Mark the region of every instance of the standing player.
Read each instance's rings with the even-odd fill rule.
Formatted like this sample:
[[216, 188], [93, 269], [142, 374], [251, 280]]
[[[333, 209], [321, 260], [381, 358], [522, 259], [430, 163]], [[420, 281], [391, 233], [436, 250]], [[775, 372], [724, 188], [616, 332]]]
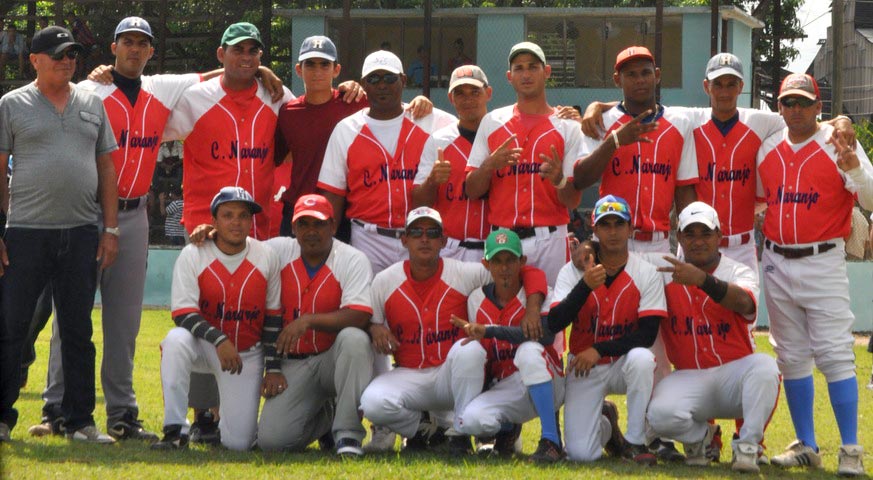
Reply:
[[[593, 211], [593, 228], [598, 240], [595, 254], [589, 254], [581, 271], [571, 261], [562, 268], [555, 288], [553, 304], [548, 316], [550, 330], [556, 332], [573, 323], [569, 341], [568, 373], [565, 397], [565, 432], [568, 458], [575, 461], [594, 461], [601, 457], [603, 446], [613, 455], [622, 455], [640, 464], [653, 465], [657, 460], [645, 445], [645, 414], [654, 384], [655, 358], [649, 348], [657, 336], [659, 324], [666, 315], [663, 282], [655, 267], [627, 249], [633, 226], [629, 206], [623, 199], [609, 195], [598, 200]], [[616, 406], [604, 402], [605, 394], [622, 393], [627, 394], [627, 414], [626, 447], [618, 427]]]
[[470, 199], [466, 192], [466, 166], [481, 119], [487, 114], [487, 105], [493, 93], [485, 74], [477, 65], [462, 66], [453, 71], [449, 85], [448, 97], [459, 117], [459, 122], [434, 132], [425, 146], [412, 191], [412, 201], [415, 206], [428, 205], [436, 209], [445, 220], [447, 243], [441, 256], [466, 261], [481, 261], [484, 240], [491, 228], [488, 216], [487, 205], [484, 199]]
[[[509, 428], [516, 429], [515, 424], [522, 424], [536, 417], [540, 417], [542, 434], [537, 450], [531, 458], [535, 461], [551, 463], [561, 460], [564, 456], [556, 414], [563, 400], [564, 385], [562, 359], [552, 346], [554, 334], [550, 332], [538, 341], [527, 341], [519, 324], [526, 313], [523, 303], [526, 297], [519, 274], [526, 261], [519, 237], [510, 230], [500, 229], [491, 233], [486, 240], [483, 263], [490, 272], [492, 281], [469, 295], [467, 306], [471, 324], [457, 317], [452, 318], [453, 325], [462, 329], [470, 339], [481, 341], [488, 354], [487, 368], [489, 388], [470, 402], [460, 415], [461, 432], [481, 437], [493, 437]], [[503, 451], [497, 442], [495, 447], [501, 455], [512, 455], [512, 450]]]
[[[531, 265], [545, 270], [550, 285], [554, 285], [559, 271], [568, 258], [567, 238], [568, 210], [577, 207], [581, 195], [572, 186], [572, 170], [574, 162], [579, 158], [582, 136], [575, 122], [558, 118], [546, 98], [545, 84], [552, 71], [541, 48], [529, 41], [513, 45], [508, 58], [507, 78], [516, 93], [517, 100], [515, 104], [492, 111], [483, 118], [468, 159], [466, 191], [471, 199], [479, 199], [486, 195], [491, 221], [495, 227], [507, 228], [516, 232], [522, 240]], [[538, 332], [530, 337], [539, 337]], [[533, 328], [539, 329], [539, 322]]]
[[[282, 297], [285, 325], [277, 340], [277, 350], [282, 365], [268, 365], [263, 394], [267, 397], [259, 420], [258, 443], [262, 450], [302, 449], [328, 432], [332, 432], [339, 456], [359, 456], [363, 454], [361, 443], [365, 435], [358, 409], [362, 392], [372, 378], [373, 354], [366, 328], [372, 313], [370, 293], [371, 267], [362, 253], [332, 237], [337, 227], [331, 205], [323, 196], [311, 194], [300, 197], [295, 204], [292, 225], [296, 239], [277, 237], [266, 242], [278, 254], [282, 271]], [[326, 414], [328, 403], [335, 400], [333, 415]]]
[[[654, 58], [647, 48], [634, 45], [617, 54], [613, 81], [623, 91], [624, 101], [604, 115], [607, 128], [597, 140], [586, 137], [583, 142], [583, 159], [576, 163], [573, 174], [575, 187], [580, 190], [600, 180], [600, 196], [610, 194], [628, 199], [633, 220], [630, 250], [637, 252], [669, 253], [670, 212], [675, 202], [678, 212], [695, 199], [694, 185], [698, 182], [692, 126], [686, 117], [658, 104], [655, 97], [656, 87], [660, 80], [660, 69], [655, 66]], [[662, 264], [659, 254], [655, 259]]]
[[854, 361], [852, 328], [854, 316], [850, 309], [844, 242], [851, 229], [852, 208], [856, 197], [864, 208], [873, 208], [873, 168], [861, 148], [851, 149], [839, 133], [831, 146], [826, 144], [831, 134], [832, 126], [818, 124], [816, 117], [821, 111], [819, 88], [814, 79], [807, 74], [791, 74], [784, 79], [780, 88], [779, 110], [788, 128], [764, 141], [758, 155], [758, 198], [766, 204], [763, 232], [765, 239], [762, 263], [771, 337], [784, 380], [785, 394], [797, 438], [783, 454], [773, 457], [772, 462], [781, 466], [821, 466], [814, 430], [813, 410], [814, 390], [812, 368], [814, 363], [827, 379], [830, 400], [841, 436], [838, 473], [842, 475], [863, 475], [863, 449], [857, 442], [858, 412], [858, 390]]
[[710, 461], [706, 451], [717, 428], [707, 421], [713, 418], [744, 418], [738, 437], [732, 444], [734, 458], [731, 470], [755, 473], [759, 472], [758, 461], [765, 426], [775, 407], [779, 389], [779, 373], [775, 360], [770, 356], [754, 352], [753, 339], [746, 325], [755, 321], [758, 291], [757, 276], [746, 266], [718, 252], [722, 237], [717, 210], [703, 202], [692, 202], [679, 214], [678, 239], [684, 253], [683, 260], [663, 257], [673, 265], [658, 269], [673, 275], [665, 288], [668, 314], [661, 324], [660, 330], [669, 357], [676, 370], [657, 384], [646, 416], [652, 428], [659, 434], [682, 441], [685, 445], [686, 464], [706, 466]]
[[[217, 57], [224, 67], [224, 73], [219, 77], [195, 85], [187, 90], [171, 114], [166, 129], [166, 140], [184, 139], [184, 168], [183, 179], [185, 200], [183, 210], [183, 223], [190, 234], [197, 225], [209, 222], [209, 199], [220, 186], [235, 185], [250, 191], [259, 204], [269, 205], [272, 192], [274, 168], [274, 136], [278, 110], [282, 103], [272, 103], [269, 93], [257, 77], [263, 45], [258, 29], [252, 24], [241, 22], [229, 26], [223, 34]], [[253, 237], [261, 239], [268, 238], [271, 220], [265, 211], [261, 218], [254, 220]], [[283, 102], [294, 97], [286, 88]]]
[[[461, 345], [462, 332], [451, 324], [452, 315], [466, 320], [467, 296], [475, 289], [487, 283], [491, 276], [481, 265], [440, 257], [439, 252], [446, 242], [439, 213], [428, 207], [419, 207], [409, 213], [406, 228], [401, 240], [409, 252], [409, 260], [398, 262], [374, 277], [372, 289], [374, 314], [369, 330], [377, 353], [394, 355], [397, 367], [376, 377], [365, 390], [361, 400], [362, 413], [375, 425], [389, 428], [423, 447], [432, 431], [421, 420], [422, 412], [455, 410], [453, 429], [447, 432], [452, 446], [459, 451], [468, 451], [471, 447], [469, 436], [462, 436], [459, 423], [460, 414], [468, 403], [480, 393], [484, 384], [486, 352], [478, 342]], [[526, 269], [522, 274], [528, 296], [526, 311], [538, 316], [546, 289], [545, 280], [540, 270]]]
[[411, 207], [411, 195], [413, 182], [424, 147], [430, 133], [436, 129], [456, 121], [455, 117], [438, 110], [420, 119], [412, 120], [404, 112], [401, 97], [406, 80], [400, 59], [391, 52], [380, 50], [368, 55], [364, 61], [361, 78], [371, 106], [341, 121], [331, 135], [324, 158], [324, 163], [318, 178], [318, 187], [333, 206], [337, 219], [344, 213], [352, 222], [351, 244], [365, 253], [372, 264], [375, 274], [408, 255], [400, 241], [406, 216]]
[[221, 400], [221, 444], [232, 450], [248, 450], [256, 439], [259, 393], [270, 384], [283, 391], [282, 380], [264, 378], [264, 362], [276, 365], [275, 342], [281, 325], [280, 268], [278, 257], [264, 244], [248, 236], [253, 224], [252, 216], [262, 209], [243, 188], [224, 187], [215, 195], [210, 207], [214, 229], [213, 240], [207, 240], [204, 246], [189, 245], [183, 249], [174, 267], [172, 291], [172, 315], [176, 325], [161, 343], [161, 375], [165, 416], [162, 441], [151, 445], [155, 449], [174, 449], [186, 447], [188, 442], [187, 404], [190, 374], [194, 371], [215, 376]]

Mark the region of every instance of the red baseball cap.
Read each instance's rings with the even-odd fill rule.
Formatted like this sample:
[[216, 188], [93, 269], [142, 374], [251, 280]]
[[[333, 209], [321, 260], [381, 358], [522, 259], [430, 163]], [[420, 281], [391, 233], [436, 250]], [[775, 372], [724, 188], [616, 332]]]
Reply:
[[793, 95], [797, 95], [805, 97], [811, 100], [816, 100], [820, 98], [820, 92], [816, 80], [810, 75], [802, 73], [792, 73], [784, 79], [780, 87], [780, 92], [778, 99]]
[[333, 208], [331, 204], [326, 198], [321, 195], [315, 194], [308, 194], [300, 197], [295, 204], [292, 222], [296, 222], [300, 217], [309, 216], [322, 220], [327, 220], [333, 217]]
[[617, 55], [614, 70], [618, 73], [622, 66], [629, 61], [637, 59], [646, 59], [652, 61], [654, 64], [654, 57], [647, 47], [641, 46], [632, 46], [623, 50]]

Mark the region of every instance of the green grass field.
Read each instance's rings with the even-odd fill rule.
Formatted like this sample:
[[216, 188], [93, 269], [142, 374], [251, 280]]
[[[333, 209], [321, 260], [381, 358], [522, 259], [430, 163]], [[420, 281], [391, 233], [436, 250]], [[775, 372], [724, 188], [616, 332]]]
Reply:
[[[139, 442], [125, 442], [108, 446], [73, 444], [60, 437], [34, 438], [28, 436], [26, 428], [40, 420], [41, 398], [50, 331], [45, 330], [38, 341], [38, 362], [31, 368], [30, 379], [17, 404], [20, 414], [19, 424], [13, 432], [13, 441], [0, 447], [2, 470], [1, 479], [170, 479], [174, 478], [241, 479], [294, 477], [301, 479], [340, 479], [351, 478], [374, 479], [426, 479], [469, 478], [486, 479], [566, 477], [609, 478], [718, 478], [735, 475], [730, 471], [729, 432], [733, 431], [733, 422], [720, 421], [726, 434], [721, 463], [708, 468], [693, 468], [682, 465], [661, 465], [647, 469], [614, 459], [606, 459], [590, 464], [563, 463], [546, 467], [529, 464], [524, 455], [510, 461], [479, 457], [455, 458], [438, 454], [405, 455], [396, 453], [369, 456], [359, 461], [341, 461], [312, 447], [305, 453], [291, 454], [238, 453], [196, 446], [187, 451], [155, 453]], [[159, 342], [172, 324], [168, 311], [149, 311], [144, 314], [136, 358], [135, 383], [143, 421], [149, 429], [159, 431], [162, 423], [162, 406], [159, 370]], [[831, 478], [835, 476], [839, 438], [827, 398], [826, 386], [821, 376], [816, 374], [816, 415], [818, 438], [824, 458], [824, 469], [816, 471], [798, 469], [784, 470], [771, 466], [762, 467], [762, 475], [779, 478]], [[866, 339], [856, 345], [860, 391], [860, 442], [870, 448], [871, 435], [867, 429], [873, 424], [873, 391], [865, 389], [871, 370], [871, 355], [865, 351]], [[773, 456], [794, 438], [785, 401], [781, 400], [766, 434], [767, 453]], [[539, 437], [539, 424], [535, 420], [524, 427], [524, 453], [532, 453]], [[105, 417], [102, 395], [98, 384], [96, 418], [98, 426], [104, 429]], [[99, 323], [99, 310], [95, 310], [95, 336], [99, 363], [102, 339]], [[757, 336], [759, 350], [773, 354], [764, 336]], [[620, 409], [624, 425], [624, 397], [614, 397]]]

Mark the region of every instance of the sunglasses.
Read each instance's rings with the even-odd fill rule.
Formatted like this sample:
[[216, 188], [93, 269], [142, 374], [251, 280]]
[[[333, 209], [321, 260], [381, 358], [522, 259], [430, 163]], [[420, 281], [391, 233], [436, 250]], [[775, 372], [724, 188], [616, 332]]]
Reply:
[[605, 202], [598, 207], [595, 212], [595, 216], [603, 213], [610, 212], [629, 213], [625, 205], [621, 203], [617, 202]]
[[73, 60], [77, 59], [79, 52], [77, 49], [69, 49], [62, 51], [50, 56], [51, 60], [60, 61], [65, 58]]
[[805, 97], [785, 97], [779, 100], [780, 104], [785, 107], [790, 108], [794, 107], [798, 105], [803, 108], [807, 108], [815, 104], [816, 101]]
[[430, 239], [439, 239], [442, 235], [442, 229], [438, 227], [424, 228], [416, 227], [406, 229], [406, 235], [411, 238], [419, 238], [425, 235]]
[[397, 82], [400, 78], [399, 74], [391, 73], [387, 73], [382, 75], [374, 74], [368, 75], [365, 79], [366, 82], [371, 85], [375, 85], [382, 81], [389, 85]]

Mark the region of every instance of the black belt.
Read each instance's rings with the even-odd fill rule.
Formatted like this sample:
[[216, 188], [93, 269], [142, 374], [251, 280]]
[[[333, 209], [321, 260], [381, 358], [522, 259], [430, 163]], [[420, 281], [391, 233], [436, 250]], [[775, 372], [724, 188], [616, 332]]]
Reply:
[[[532, 237], [536, 236], [536, 229], [541, 227], [511, 227], [509, 229], [516, 233], [521, 240]], [[549, 233], [553, 233], [558, 230], [556, 226], [547, 226]], [[492, 231], [496, 230], [504, 227], [493, 226]]]
[[306, 359], [316, 355], [318, 355], [314, 353], [304, 354], [292, 354], [290, 353], [285, 355], [284, 359], [299, 360]]
[[[380, 235], [396, 239], [399, 239], [404, 232], [404, 229], [397, 229], [385, 228], [376, 226], [376, 233]], [[353, 219], [352, 222], [362, 227], [366, 225], [365, 223], [357, 219]]]
[[468, 241], [464, 240], [459, 242], [459, 246], [463, 248], [481, 250], [483, 250], [485, 242], [483, 241]]
[[123, 199], [119, 198], [118, 203], [118, 207], [119, 211], [125, 211], [137, 209], [141, 201], [141, 197], [131, 199]]
[[824, 253], [836, 247], [836, 244], [832, 243], [823, 243], [812, 246], [800, 248], [790, 248], [777, 245], [769, 240], [765, 240], [765, 247], [770, 250], [788, 259], [798, 259], [814, 255], [818, 253]]

